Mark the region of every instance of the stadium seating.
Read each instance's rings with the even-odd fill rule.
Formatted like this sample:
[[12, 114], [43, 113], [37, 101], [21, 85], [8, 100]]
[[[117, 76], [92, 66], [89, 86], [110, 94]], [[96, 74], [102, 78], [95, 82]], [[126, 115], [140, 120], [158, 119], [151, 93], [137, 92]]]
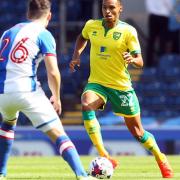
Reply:
[[[142, 116], [146, 118], [153, 115], [157, 119], [162, 119], [161, 124], [159, 125], [163, 124], [162, 122], [166, 122], [170, 118], [174, 117], [179, 117], [180, 115], [180, 110], [179, 112], [180, 106], [180, 97], [179, 99], [180, 91], [180, 85], [179, 81], [180, 69], [180, 56], [175, 54], [170, 54], [162, 56], [159, 60], [159, 64], [158, 67], [154, 68], [157, 70], [153, 70], [152, 68], [145, 68], [143, 72], [139, 82], [136, 82], [136, 84], [139, 83], [141, 84], [135, 86], [135, 90], [141, 93], [137, 93], [140, 98], [139, 97], [141, 108], [142, 106]], [[141, 90], [140, 91], [136, 88], [141, 88]], [[143, 108], [145, 108], [145, 112], [144, 113]], [[175, 120], [174, 123], [175, 125]]]
[[155, 68], [146, 68], [142, 71], [144, 72], [141, 74], [141, 81], [144, 82], [149, 82], [147, 83], [153, 82], [157, 80], [157, 69]]

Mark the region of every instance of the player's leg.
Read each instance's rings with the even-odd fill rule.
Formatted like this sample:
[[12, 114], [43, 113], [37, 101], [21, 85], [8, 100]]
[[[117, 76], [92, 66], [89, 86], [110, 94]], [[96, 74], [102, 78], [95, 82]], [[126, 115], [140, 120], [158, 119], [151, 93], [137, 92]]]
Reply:
[[[153, 135], [150, 133], [144, 130], [141, 123], [139, 102], [136, 95], [134, 91], [133, 90], [127, 91], [120, 91], [107, 88], [107, 90], [109, 93], [109, 97], [112, 104], [112, 106], [113, 110], [116, 115], [120, 115], [125, 117], [125, 122], [129, 130], [136, 139], [148, 150], [152, 152], [152, 153], [155, 157], [161, 170], [163, 177], [172, 177], [172, 170], [168, 163], [168, 162], [164, 154], [160, 151], [158, 146]], [[164, 164], [165, 161], [165, 165], [160, 165], [163, 163]]]
[[91, 180], [95, 179], [95, 178], [88, 176], [83, 167], [81, 161], [79, 157], [79, 155], [74, 145], [67, 135], [64, 131], [61, 124], [61, 129], [57, 128], [53, 128], [50, 130], [46, 132], [46, 133], [54, 143], [55, 143], [60, 154], [63, 158], [70, 166], [76, 175], [77, 180]]
[[0, 130], [0, 175], [6, 176], [7, 172], [7, 162], [10, 155], [10, 153], [14, 139], [14, 132], [16, 123], [16, 119], [9, 121], [4, 121], [1, 123]]
[[42, 91], [38, 91], [33, 93], [29, 93], [25, 99], [24, 97], [24, 104], [27, 104], [25, 108], [21, 110], [32, 122], [34, 127], [39, 130], [47, 134], [50, 138], [55, 144], [58, 150], [58, 151], [63, 158], [69, 165], [77, 177], [80, 176], [86, 177], [88, 175], [87, 174], [84, 169], [80, 160], [80, 158], [76, 149], [69, 137], [68, 137], [64, 131], [62, 124], [58, 116], [50, 102], [45, 96], [43, 92]]
[[149, 132], [144, 130], [142, 124], [141, 125], [141, 120], [140, 115], [138, 115], [134, 117], [125, 117], [125, 122], [129, 130], [136, 139], [149, 151], [153, 154], [158, 164], [161, 171], [162, 175], [164, 178], [168, 178], [173, 177], [173, 171], [169, 164], [167, 159], [166, 157], [160, 150], [153, 135]]
[[119, 163], [115, 159], [111, 158], [109, 154], [106, 150], [104, 146], [101, 134], [101, 129], [98, 121], [95, 114], [95, 110], [99, 109], [103, 110], [104, 107], [103, 107], [106, 103], [107, 99], [107, 95], [106, 88], [101, 86], [101, 85], [93, 83], [89, 83], [91, 84], [87, 84], [84, 91], [82, 95], [82, 101], [81, 99], [82, 105], [82, 114], [85, 128], [90, 138], [97, 150], [100, 156], [102, 156], [108, 158], [111, 162], [114, 168], [116, 168], [117, 167]]
[[92, 91], [86, 91], [82, 96], [82, 115], [84, 123], [85, 128], [90, 138], [97, 150], [100, 156], [107, 156], [108, 154], [104, 147], [102, 138], [101, 134], [101, 130], [100, 125], [96, 117], [95, 112], [99, 107], [103, 106], [104, 102], [99, 96]]
[[[162, 176], [165, 177], [172, 177], [173, 175], [172, 169], [171, 169], [165, 156], [160, 150], [153, 135], [150, 133], [144, 130], [142, 124], [141, 125], [140, 110], [139, 103], [136, 95], [134, 91], [129, 91], [125, 92], [119, 91], [109, 90], [111, 95], [110, 100], [111, 100], [114, 112], [118, 115], [119, 114], [124, 116], [125, 122], [129, 130], [136, 139], [148, 150], [154, 155], [156, 159], [161, 170]], [[120, 107], [117, 106], [120, 104]]]
[[14, 132], [16, 124], [16, 120], [18, 116], [17, 109], [18, 103], [15, 102], [14, 97], [13, 95], [7, 94], [9, 95], [4, 94], [2, 95], [0, 95], [0, 111], [2, 115], [3, 121], [1, 122], [0, 129], [0, 175], [2, 176], [6, 176], [7, 172], [7, 162], [10, 155], [10, 153], [14, 139]]
[[[110, 90], [111, 92], [111, 98], [110, 98], [114, 112], [118, 115], [119, 114], [124, 116], [125, 122], [129, 130], [132, 134], [134, 136], [141, 142], [146, 149], [148, 149], [155, 155], [156, 159], [160, 160], [163, 158], [154, 138], [149, 132], [145, 131], [144, 130], [141, 123], [140, 114], [140, 109], [138, 100], [136, 95], [134, 91], [129, 91], [125, 92], [119, 91]], [[120, 107], [118, 106], [119, 104], [120, 106]], [[148, 142], [147, 140], [148, 138]]]
[[70, 139], [64, 131], [61, 124], [59, 127], [61, 126], [61, 128], [58, 128], [55, 127], [48, 131], [46, 133], [54, 143], [55, 143], [58, 150], [60, 154], [63, 158], [69, 165], [72, 169], [78, 178], [80, 176], [86, 177], [87, 175], [82, 165], [81, 161], [79, 157], [79, 155], [74, 145]]
[[96, 148], [98, 152], [99, 155], [108, 158], [111, 162], [112, 164], [114, 169], [118, 166], [119, 162], [112, 158], [111, 158], [109, 154], [106, 150], [103, 143], [101, 132], [101, 128], [95, 114], [95, 111], [91, 109], [99, 109], [96, 107], [99, 107], [103, 105], [104, 103], [104, 101], [98, 96], [94, 93], [89, 91], [82, 95], [82, 112], [84, 124], [86, 130], [93, 144]]
[[141, 115], [138, 115], [134, 117], [124, 117], [125, 121], [126, 124], [128, 128], [131, 133], [147, 150], [151, 151], [153, 155], [154, 155], [157, 160], [163, 160], [164, 156], [162, 156], [162, 154], [159, 149], [157, 144], [153, 135], [147, 131], [144, 130], [141, 123], [140, 116]]

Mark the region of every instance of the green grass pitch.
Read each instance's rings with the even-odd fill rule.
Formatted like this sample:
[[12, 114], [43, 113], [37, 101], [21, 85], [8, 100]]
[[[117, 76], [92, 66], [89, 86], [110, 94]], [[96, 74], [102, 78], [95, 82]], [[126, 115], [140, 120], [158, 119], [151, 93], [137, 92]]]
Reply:
[[[75, 176], [74, 175], [67, 164], [63, 160], [61, 157], [11, 157], [8, 164], [8, 173], [7, 180], [41, 180], [74, 180]], [[120, 163], [119, 168], [115, 170], [113, 175], [112, 180], [150, 180], [148, 179], [158, 180], [162, 179], [158, 168], [153, 157], [151, 156], [143, 157], [145, 156], [119, 156], [115, 158], [118, 159]], [[176, 176], [172, 179], [180, 180], [180, 156], [168, 156], [169, 160], [173, 168]], [[93, 157], [87, 156], [81, 156], [82, 161], [85, 168], [88, 169], [88, 166]]]

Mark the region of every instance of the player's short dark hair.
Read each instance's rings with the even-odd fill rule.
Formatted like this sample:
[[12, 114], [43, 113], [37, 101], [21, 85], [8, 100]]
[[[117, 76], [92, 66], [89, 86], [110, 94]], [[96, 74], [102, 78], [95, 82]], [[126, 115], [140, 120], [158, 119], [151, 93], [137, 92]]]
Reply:
[[[122, 4], [122, 0], [118, 0], [116, 1], [120, 3], [118, 4]], [[102, 1], [103, 3], [103, 0]]]
[[32, 19], [37, 19], [41, 17], [48, 12], [51, 8], [51, 0], [29, 0], [28, 4], [27, 17], [27, 18]]

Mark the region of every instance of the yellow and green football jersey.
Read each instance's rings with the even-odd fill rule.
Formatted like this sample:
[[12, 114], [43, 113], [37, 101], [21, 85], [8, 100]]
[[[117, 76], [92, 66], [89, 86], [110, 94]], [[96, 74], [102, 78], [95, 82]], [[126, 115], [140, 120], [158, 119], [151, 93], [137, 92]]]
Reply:
[[113, 88], [118, 90], [122, 90], [124, 91], [132, 89], [131, 84], [131, 79], [127, 69], [127, 65], [123, 58], [122, 53], [127, 51], [133, 54], [141, 53], [141, 50], [138, 39], [136, 29], [128, 24], [119, 20], [118, 24], [114, 28], [110, 29], [105, 28], [103, 19], [99, 20], [91, 20], [87, 21], [82, 31], [82, 36], [86, 39], [90, 40], [91, 45], [90, 54], [90, 76], [88, 80], [89, 83], [97, 83], [107, 87]]

